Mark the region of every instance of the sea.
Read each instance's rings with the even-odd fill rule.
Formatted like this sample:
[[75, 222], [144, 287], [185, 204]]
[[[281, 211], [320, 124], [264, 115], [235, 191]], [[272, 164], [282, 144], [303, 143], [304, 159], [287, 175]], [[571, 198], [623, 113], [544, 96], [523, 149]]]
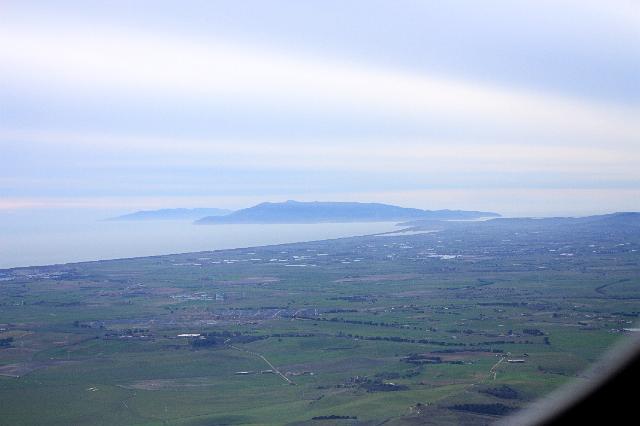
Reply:
[[104, 217], [61, 209], [49, 212], [28, 212], [22, 211], [0, 212], [0, 269], [30, 266], [38, 266], [100, 260], [239, 248], [330, 239], [345, 237], [375, 234], [394, 231], [400, 229], [395, 223], [385, 222], [351, 223], [287, 224], [194, 225], [191, 221], [172, 220], [162, 221], [106, 221]]

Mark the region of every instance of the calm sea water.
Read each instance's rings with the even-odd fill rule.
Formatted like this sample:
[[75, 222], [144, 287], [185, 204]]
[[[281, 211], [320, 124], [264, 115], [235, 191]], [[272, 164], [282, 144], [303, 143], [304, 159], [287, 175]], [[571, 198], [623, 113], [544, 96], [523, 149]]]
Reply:
[[286, 225], [194, 225], [189, 221], [124, 222], [102, 221], [69, 212], [57, 212], [54, 216], [39, 214], [0, 214], [0, 268], [56, 264], [74, 262], [178, 253], [246, 247], [327, 239], [392, 231], [399, 228], [393, 223], [361, 223]]

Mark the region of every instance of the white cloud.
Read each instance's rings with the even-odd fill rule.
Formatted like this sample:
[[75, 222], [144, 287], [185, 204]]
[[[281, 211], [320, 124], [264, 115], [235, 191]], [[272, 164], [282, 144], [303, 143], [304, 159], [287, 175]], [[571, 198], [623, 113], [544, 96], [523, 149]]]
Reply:
[[189, 139], [126, 137], [110, 136], [99, 134], [10, 131], [0, 131], [0, 139], [20, 145], [25, 152], [52, 152], [63, 147], [65, 154], [58, 161], [81, 167], [106, 170], [116, 168], [193, 167], [226, 168], [230, 167], [240, 170], [270, 170], [283, 173], [300, 170], [430, 174], [439, 173], [451, 176], [468, 173], [504, 173], [551, 172], [567, 174], [576, 173], [594, 173], [619, 179], [640, 179], [640, 150], [622, 149], [616, 145], [588, 147], [558, 144], [537, 146], [517, 143], [491, 142], [476, 143], [465, 140], [389, 139], [348, 140], [342, 139], [299, 141]]
[[541, 141], [578, 140], [582, 143], [601, 143], [606, 140], [624, 144], [635, 144], [640, 133], [639, 111], [627, 107], [597, 104], [553, 95], [496, 87], [397, 70], [377, 69], [358, 64], [333, 61], [329, 59], [282, 52], [261, 46], [252, 46], [207, 40], [179, 39], [129, 31], [118, 31], [102, 28], [90, 28], [13, 25], [6, 22], [0, 29], [0, 76], [36, 91], [54, 90], [93, 94], [119, 94], [124, 102], [132, 96], [207, 98], [219, 98], [283, 108], [323, 108], [355, 115], [371, 114], [398, 119], [421, 120], [444, 120], [468, 127], [471, 134], [479, 127], [493, 127], [503, 133], [518, 134]]
[[[81, 28], [67, 23], [13, 22], [0, 24], [0, 84], [14, 84], [17, 91], [49, 93], [62, 100], [69, 94], [93, 99], [108, 95], [113, 106], [136, 98], [148, 102], [172, 102], [193, 109], [192, 100], [215, 99], [286, 112], [294, 110], [329, 111], [351, 118], [363, 117], [443, 124], [460, 128], [457, 139], [384, 138], [361, 140], [341, 138], [326, 140], [307, 135], [298, 140], [227, 140], [216, 137], [185, 139], [155, 137], [151, 127], [146, 137], [124, 135], [123, 129], [113, 128], [113, 135], [77, 131], [52, 132], [47, 129], [16, 131], [6, 128], [0, 132], [0, 149], [10, 147], [13, 154], [28, 153], [15, 164], [0, 160], [14, 175], [0, 172], [0, 184], [16, 193], [25, 188], [32, 190], [53, 181], [68, 189], [65, 194], [101, 183], [117, 169], [140, 170], [141, 181], [164, 167], [251, 170], [266, 170], [286, 176], [289, 171], [350, 171], [363, 174], [379, 171], [397, 176], [438, 174], [442, 178], [479, 174], [537, 173], [573, 176], [576, 183], [584, 176], [594, 175], [605, 183], [623, 182], [627, 187], [640, 181], [640, 111], [636, 108], [570, 98], [549, 93], [495, 86], [394, 69], [384, 69], [254, 45], [207, 39], [180, 39], [169, 36], [102, 27]], [[603, 205], [608, 210], [637, 209], [638, 191], [634, 189], [530, 189], [524, 181], [522, 190], [488, 189], [403, 191], [359, 193], [345, 181], [345, 190], [326, 188], [327, 194], [289, 194], [285, 198], [384, 201], [429, 208], [472, 208], [497, 209], [522, 206], [524, 213], [581, 210]], [[55, 207], [156, 207], [195, 205], [231, 205], [239, 208], [265, 199], [251, 196], [179, 197], [180, 191], [166, 185], [163, 197], [55, 197], [56, 191], [45, 187], [41, 196], [2, 198], [0, 209]], [[242, 182], [264, 190], [264, 198], [282, 195], [259, 184]], [[80, 180], [78, 170], [91, 170], [95, 174]], [[77, 169], [75, 173], [54, 175], [63, 167]], [[192, 182], [176, 182], [176, 186], [197, 188]]]

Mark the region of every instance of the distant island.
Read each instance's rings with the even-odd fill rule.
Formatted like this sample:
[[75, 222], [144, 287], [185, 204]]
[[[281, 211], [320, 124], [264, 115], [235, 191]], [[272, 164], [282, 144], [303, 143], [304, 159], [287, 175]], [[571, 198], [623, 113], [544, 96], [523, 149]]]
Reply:
[[224, 216], [208, 216], [195, 221], [196, 224], [299, 224], [324, 223], [375, 222], [384, 222], [418, 220], [470, 220], [491, 217], [500, 217], [497, 213], [489, 212], [454, 210], [424, 210], [377, 203], [339, 202], [301, 202], [289, 200], [285, 202], [277, 203], [265, 202], [249, 208], [239, 210]]
[[142, 221], [165, 220], [190, 220], [192, 221], [206, 217], [223, 216], [233, 212], [230, 210], [214, 208], [174, 208], [172, 209], [163, 209], [157, 210], [139, 211], [132, 213], [107, 219], [110, 221]]

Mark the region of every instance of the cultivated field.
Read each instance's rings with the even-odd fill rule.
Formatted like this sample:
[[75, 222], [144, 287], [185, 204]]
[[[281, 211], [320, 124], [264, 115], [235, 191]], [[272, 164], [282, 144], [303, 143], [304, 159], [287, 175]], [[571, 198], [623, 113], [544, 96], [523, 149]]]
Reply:
[[503, 224], [457, 224], [439, 228], [438, 232], [362, 237], [275, 246], [0, 271], [0, 424], [79, 425], [83, 424], [190, 425], [243, 424], [487, 424], [571, 380], [580, 380], [581, 373], [618, 339], [631, 332], [640, 310], [640, 228], [604, 223], [565, 225], [552, 222], [508, 221]]

